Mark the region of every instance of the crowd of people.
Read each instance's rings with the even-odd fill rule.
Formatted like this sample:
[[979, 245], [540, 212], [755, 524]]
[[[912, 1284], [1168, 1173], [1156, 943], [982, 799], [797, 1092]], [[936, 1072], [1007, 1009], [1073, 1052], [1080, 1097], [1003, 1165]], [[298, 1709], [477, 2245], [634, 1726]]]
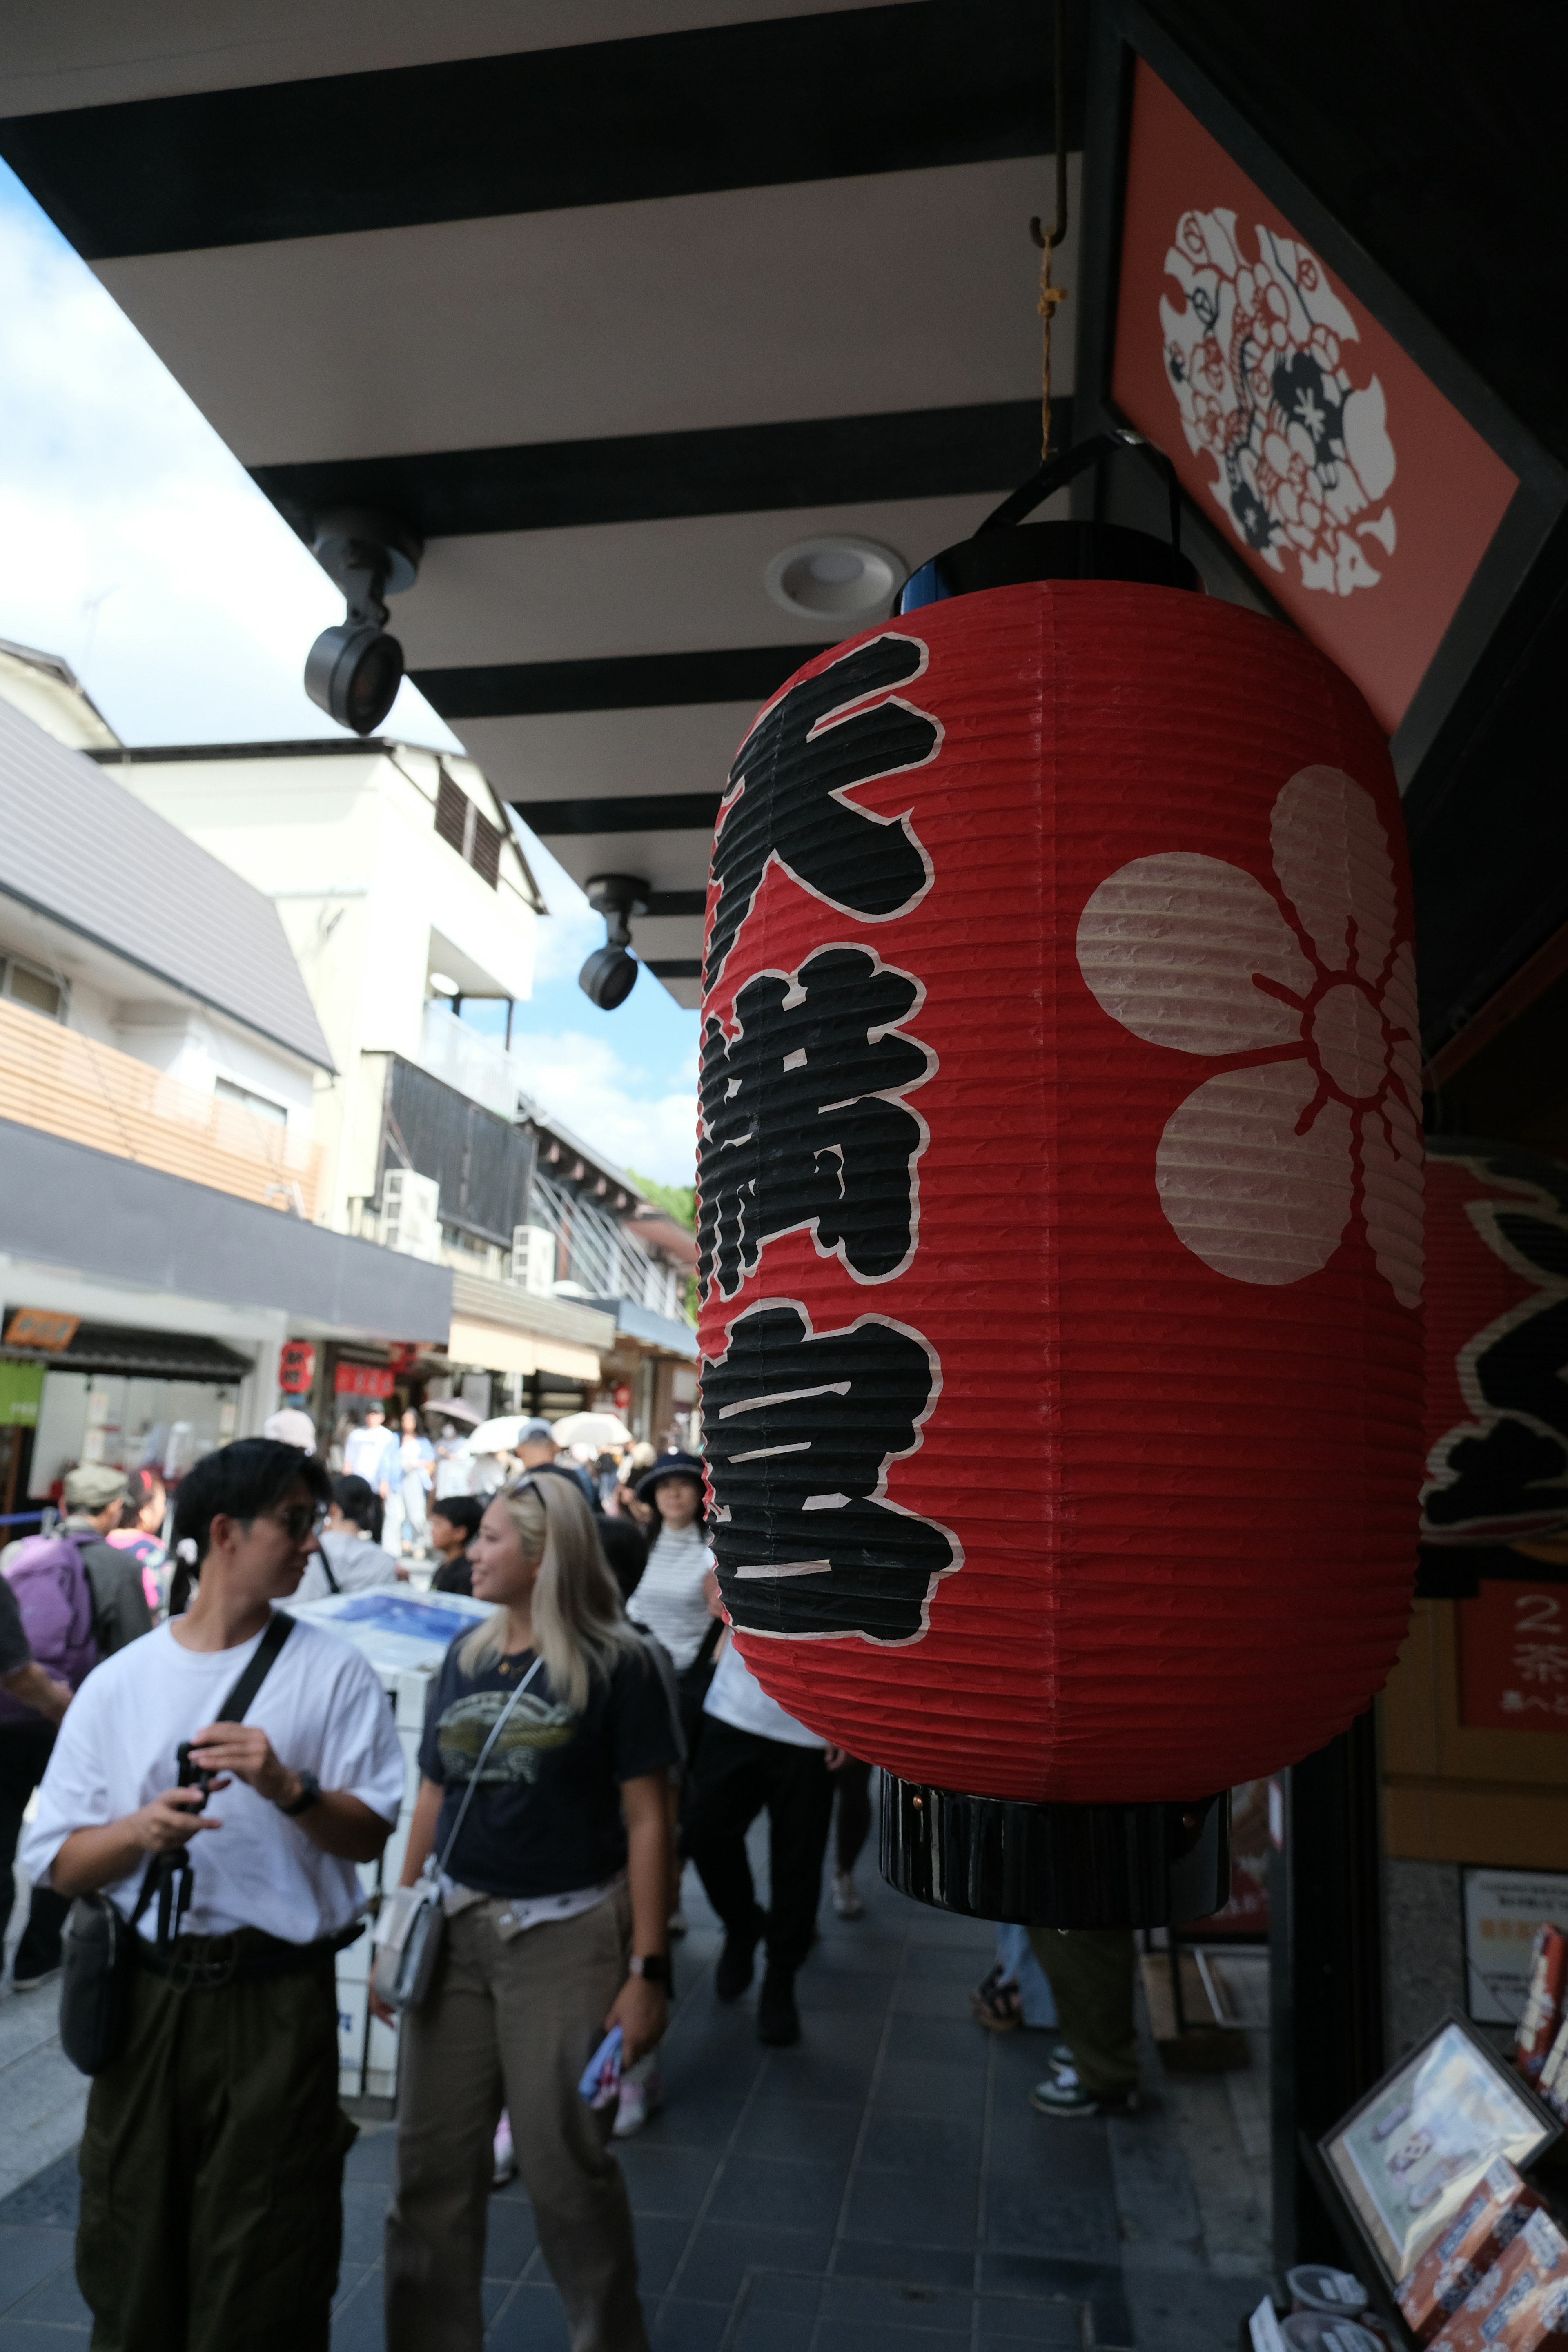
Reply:
[[[376, 1409], [347, 1435], [333, 1475], [296, 1411], [195, 1464], [169, 1504], [155, 1478], [84, 1464], [67, 1477], [59, 1527], [13, 1549], [0, 1590], [0, 1905], [9, 1907], [11, 1855], [36, 1790], [21, 1853], [32, 1893], [13, 1979], [25, 1990], [84, 1967], [72, 1905], [112, 1904], [136, 1954], [123, 2045], [93, 2077], [82, 2147], [78, 2275], [101, 2344], [136, 2352], [196, 2340], [242, 2347], [288, 2333], [324, 2350], [339, 2253], [342, 2168], [354, 2132], [338, 2106], [335, 1953], [363, 1930], [361, 1865], [381, 1856], [404, 1805], [405, 1761], [378, 1677], [353, 1646], [281, 1604], [396, 1580], [419, 1556], [422, 1582], [489, 1604], [455, 1639], [430, 1689], [397, 1903], [384, 1903], [370, 2000], [401, 2036], [397, 2138], [384, 2250], [388, 2352], [467, 2352], [482, 2339], [480, 2280], [490, 2186], [521, 2170], [577, 2352], [644, 2352], [630, 2210], [611, 2143], [642, 2127], [664, 2097], [658, 2068], [689, 1861], [723, 1930], [713, 1990], [738, 2002], [763, 1960], [755, 2032], [775, 2048], [802, 2036], [795, 1982], [813, 1946], [837, 1796], [832, 1901], [846, 1920], [863, 1912], [854, 1870], [870, 1828], [869, 1767], [827, 1744], [764, 1692], [729, 1636], [705, 1527], [702, 1462], [679, 1450], [594, 1472], [560, 1454], [548, 1421], [521, 1423], [495, 1492], [459, 1492], [411, 1412], [395, 1433]], [[1051, 2115], [1124, 2110], [1135, 2097], [1131, 1940], [1005, 1930], [995, 1967], [973, 1997], [981, 2025], [1061, 2032], [1034, 2103]], [[759, 1901], [746, 1836], [768, 1814], [769, 1901]]]

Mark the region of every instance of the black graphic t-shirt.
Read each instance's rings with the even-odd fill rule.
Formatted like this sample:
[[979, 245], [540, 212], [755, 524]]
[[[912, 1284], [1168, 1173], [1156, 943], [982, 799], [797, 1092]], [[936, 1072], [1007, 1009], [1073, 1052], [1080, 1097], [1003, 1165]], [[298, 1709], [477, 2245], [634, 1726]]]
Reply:
[[[619, 1661], [608, 1680], [595, 1675], [584, 1713], [575, 1717], [556, 1699], [545, 1669], [536, 1675], [512, 1712], [489, 1757], [447, 1870], [455, 1881], [489, 1895], [527, 1899], [583, 1889], [612, 1877], [626, 1865], [626, 1842], [618, 1793], [621, 1782], [664, 1770], [677, 1759], [664, 1692], [640, 1649]], [[480, 1752], [502, 1710], [534, 1662], [531, 1651], [507, 1657], [472, 1678], [458, 1664], [458, 1640], [449, 1648], [429, 1697], [420, 1751], [421, 1772], [446, 1790], [434, 1850], [442, 1853]]]

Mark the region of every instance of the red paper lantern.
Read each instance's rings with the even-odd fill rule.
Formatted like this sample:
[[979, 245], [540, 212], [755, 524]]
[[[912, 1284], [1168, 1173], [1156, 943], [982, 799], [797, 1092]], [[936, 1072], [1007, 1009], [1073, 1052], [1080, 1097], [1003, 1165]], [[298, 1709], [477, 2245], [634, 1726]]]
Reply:
[[1496, 1546], [1555, 1534], [1568, 1522], [1568, 1167], [1511, 1144], [1440, 1136], [1427, 1143], [1426, 1481], [1422, 1493], [1421, 1539], [1442, 1546]]
[[[1160, 1811], [1168, 1860], [1215, 1793], [1313, 1751], [1356, 1717], [1384, 1681], [1409, 1618], [1422, 1393], [1419, 1093], [1409, 890], [1397, 797], [1384, 740], [1356, 690], [1302, 639], [1252, 612], [1139, 581], [1026, 576], [1042, 526], [1000, 537], [1013, 581], [910, 611], [805, 666], [763, 711], [738, 755], [714, 841], [706, 950], [700, 1156], [702, 1397], [721, 1585], [743, 1654], [765, 1688], [811, 1727], [886, 1769], [883, 1862], [910, 1890], [993, 1916], [1044, 1916], [1068, 1815], [1124, 1858]], [[1096, 1897], [1075, 1923], [1129, 1913]]]
[[291, 1340], [285, 1343], [279, 1356], [279, 1387], [285, 1394], [299, 1394], [309, 1391], [314, 1381], [316, 1352], [313, 1343], [303, 1340]]

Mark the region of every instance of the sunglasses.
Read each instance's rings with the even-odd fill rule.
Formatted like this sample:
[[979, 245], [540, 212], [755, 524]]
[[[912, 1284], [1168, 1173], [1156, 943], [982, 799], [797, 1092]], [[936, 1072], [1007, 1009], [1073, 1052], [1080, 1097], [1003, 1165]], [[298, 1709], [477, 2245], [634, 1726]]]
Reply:
[[265, 1515], [282, 1528], [291, 1542], [299, 1543], [309, 1534], [319, 1534], [327, 1523], [328, 1506], [315, 1504], [279, 1507]]

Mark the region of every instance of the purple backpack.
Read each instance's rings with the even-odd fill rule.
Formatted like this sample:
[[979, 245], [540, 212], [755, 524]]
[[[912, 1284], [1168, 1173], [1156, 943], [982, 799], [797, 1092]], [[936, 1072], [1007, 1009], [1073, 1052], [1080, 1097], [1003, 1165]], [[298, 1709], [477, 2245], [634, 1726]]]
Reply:
[[[92, 1596], [79, 1542], [69, 1536], [37, 1536], [24, 1542], [5, 1570], [35, 1661], [53, 1676], [76, 1689], [99, 1660], [94, 1633]], [[37, 1723], [42, 1719], [36, 1711], [0, 1690], [0, 1721]]]

